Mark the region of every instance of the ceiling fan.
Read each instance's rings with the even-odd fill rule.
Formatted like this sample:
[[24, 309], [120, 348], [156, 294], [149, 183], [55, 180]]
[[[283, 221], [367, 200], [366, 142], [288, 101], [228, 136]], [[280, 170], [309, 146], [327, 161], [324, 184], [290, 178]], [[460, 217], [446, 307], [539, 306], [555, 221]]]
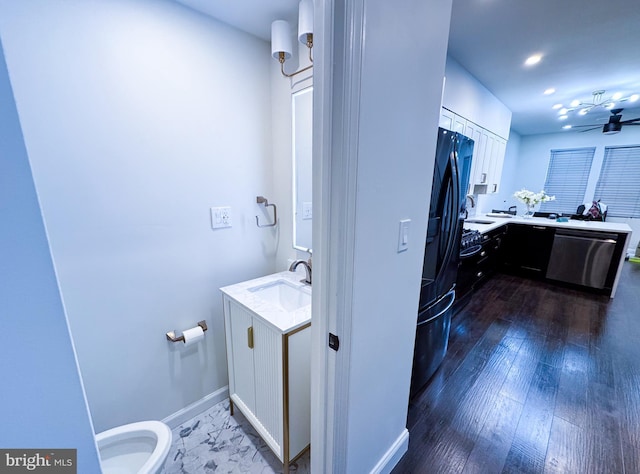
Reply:
[[640, 125], [640, 117], [627, 120], [622, 120], [622, 116], [621, 114], [624, 109], [620, 108], [610, 110], [611, 114], [608, 123], [603, 125], [597, 124], [575, 126], [575, 128], [591, 127], [580, 131], [585, 132], [597, 129], [602, 126], [602, 132], [605, 134], [614, 134], [619, 133], [624, 125]]

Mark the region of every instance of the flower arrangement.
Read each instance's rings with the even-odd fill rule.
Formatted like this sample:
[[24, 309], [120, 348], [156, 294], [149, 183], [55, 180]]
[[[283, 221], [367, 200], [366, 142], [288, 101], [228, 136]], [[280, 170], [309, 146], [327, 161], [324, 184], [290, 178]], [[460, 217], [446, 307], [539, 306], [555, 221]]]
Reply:
[[544, 189], [537, 193], [527, 190], [523, 188], [523, 189], [514, 193], [514, 197], [515, 197], [522, 202], [528, 206], [534, 206], [540, 203], [555, 200], [555, 196], [547, 195]]
[[555, 196], [547, 195], [544, 189], [537, 193], [527, 190], [523, 188], [523, 189], [514, 193], [514, 197], [525, 204], [527, 208], [527, 210], [523, 217], [527, 218], [531, 218], [534, 213], [533, 209], [535, 205], [544, 202], [555, 200]]

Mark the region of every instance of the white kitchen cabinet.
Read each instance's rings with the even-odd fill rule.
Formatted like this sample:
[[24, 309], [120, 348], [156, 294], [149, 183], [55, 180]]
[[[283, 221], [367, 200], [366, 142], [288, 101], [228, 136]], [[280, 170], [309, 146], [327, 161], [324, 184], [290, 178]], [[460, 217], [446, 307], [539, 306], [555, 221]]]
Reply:
[[487, 139], [486, 131], [472, 122], [468, 122], [464, 135], [474, 140], [474, 148], [469, 183], [468, 194], [479, 194], [473, 191], [476, 183], [481, 183], [482, 179], [481, 175], [484, 161]]
[[496, 136], [492, 133], [486, 130], [486, 146], [480, 174], [481, 181], [475, 184], [482, 184], [484, 193], [490, 193], [490, 185], [492, 178], [491, 174], [492, 164], [495, 157], [496, 147]]
[[506, 150], [506, 140], [498, 136], [495, 137], [490, 169], [489, 167], [489, 175], [488, 184], [489, 186], [488, 193], [495, 193], [499, 192], [502, 172]]
[[310, 444], [310, 317], [303, 319], [298, 318], [290, 327], [280, 324], [282, 319], [275, 324], [250, 308], [250, 304], [242, 304], [233, 297], [234, 287], [227, 287], [223, 289], [223, 297], [229, 383], [230, 408], [232, 416], [235, 409], [239, 409], [283, 464], [285, 473], [289, 473], [289, 463], [306, 451]]
[[442, 128], [449, 130], [454, 130], [454, 122], [455, 114], [447, 109], [442, 108], [440, 117], [439, 126]]
[[454, 131], [462, 134], [465, 135], [466, 125], [467, 127], [467, 121], [463, 118], [457, 115], [454, 115], [453, 130]]
[[473, 194], [488, 194], [497, 193], [500, 187], [500, 183], [506, 147], [506, 141], [494, 134], [483, 129], [481, 132], [481, 139], [478, 159], [474, 167], [472, 161], [472, 178], [470, 181], [470, 192]]
[[469, 194], [485, 194], [498, 193], [500, 186], [500, 182], [506, 148], [506, 140], [476, 124], [459, 116], [448, 109], [442, 108], [441, 113], [440, 126], [447, 129], [458, 132], [474, 140], [474, 149], [468, 190]]

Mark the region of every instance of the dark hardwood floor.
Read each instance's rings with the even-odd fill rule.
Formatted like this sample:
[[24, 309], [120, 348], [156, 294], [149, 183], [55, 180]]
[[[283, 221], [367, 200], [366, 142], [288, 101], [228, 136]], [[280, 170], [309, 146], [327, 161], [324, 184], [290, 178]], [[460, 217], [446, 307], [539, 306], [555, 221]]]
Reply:
[[408, 451], [394, 470], [393, 474], [410, 473], [640, 473], [640, 264], [625, 262], [622, 277], [614, 299], [502, 274], [495, 275], [473, 297], [469, 304], [453, 319], [447, 357], [427, 387], [410, 402], [408, 420], [410, 438]]

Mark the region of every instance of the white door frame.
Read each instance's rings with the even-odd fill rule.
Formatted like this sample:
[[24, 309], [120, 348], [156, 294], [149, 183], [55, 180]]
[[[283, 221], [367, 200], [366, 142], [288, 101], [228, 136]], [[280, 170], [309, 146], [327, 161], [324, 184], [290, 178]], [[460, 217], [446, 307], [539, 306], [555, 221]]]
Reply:
[[[351, 328], [351, 311], [353, 280], [353, 254], [355, 242], [356, 176], [357, 163], [361, 61], [364, 38], [363, 33], [364, 1], [335, 2], [331, 0], [315, 0], [314, 86], [313, 125], [313, 199], [314, 205], [313, 238], [315, 252], [314, 259], [314, 276], [312, 342], [311, 468], [314, 473], [346, 472], [347, 413]], [[341, 344], [338, 352], [328, 347], [328, 333], [338, 334]]]

